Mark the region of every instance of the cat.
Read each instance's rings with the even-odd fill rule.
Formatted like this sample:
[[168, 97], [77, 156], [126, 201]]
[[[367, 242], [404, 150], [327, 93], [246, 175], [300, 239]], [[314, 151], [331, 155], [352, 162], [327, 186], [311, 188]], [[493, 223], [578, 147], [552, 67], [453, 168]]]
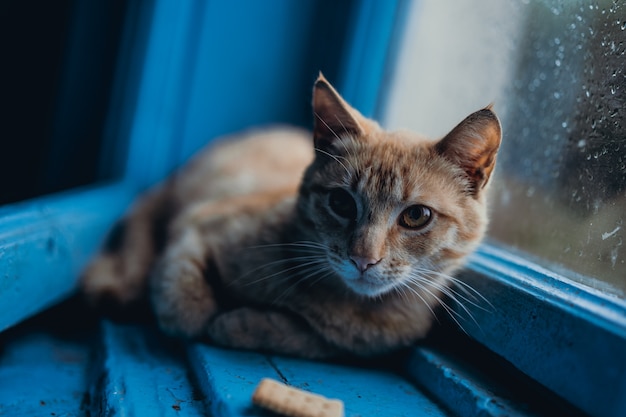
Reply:
[[434, 141], [406, 131], [388, 132], [350, 106], [320, 72], [313, 89], [314, 134], [293, 127], [255, 131], [219, 142], [198, 154], [177, 173], [139, 198], [114, 230], [100, 254], [89, 265], [80, 281], [84, 294], [93, 305], [111, 301], [123, 307], [147, 298], [161, 329], [169, 335], [206, 340], [217, 345], [311, 358], [327, 358], [343, 355], [374, 356], [408, 346], [425, 336], [435, 320], [435, 308], [445, 306], [442, 299], [468, 292], [460, 280], [451, 276], [481, 241], [487, 225], [486, 189], [495, 164], [501, 137], [500, 121], [489, 106], [470, 115], [441, 140]]

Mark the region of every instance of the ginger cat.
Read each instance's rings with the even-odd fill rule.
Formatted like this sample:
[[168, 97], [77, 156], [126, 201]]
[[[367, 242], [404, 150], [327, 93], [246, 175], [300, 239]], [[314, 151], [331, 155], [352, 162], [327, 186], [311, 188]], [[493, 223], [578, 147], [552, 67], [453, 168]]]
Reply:
[[161, 329], [169, 334], [208, 340], [219, 345], [313, 358], [349, 354], [370, 356], [405, 347], [425, 336], [434, 320], [434, 309], [443, 305], [442, 297], [460, 298], [464, 283], [451, 276], [480, 242], [487, 226], [486, 186], [493, 170], [501, 138], [500, 122], [489, 107], [471, 114], [442, 139], [435, 142], [405, 131], [387, 132], [349, 106], [321, 74], [314, 85], [314, 129], [312, 138], [304, 131], [286, 128], [255, 132], [225, 141], [200, 153], [179, 172], [138, 199], [114, 232], [100, 255], [88, 267], [81, 282], [86, 297], [95, 304], [108, 300], [125, 307], [147, 297]]

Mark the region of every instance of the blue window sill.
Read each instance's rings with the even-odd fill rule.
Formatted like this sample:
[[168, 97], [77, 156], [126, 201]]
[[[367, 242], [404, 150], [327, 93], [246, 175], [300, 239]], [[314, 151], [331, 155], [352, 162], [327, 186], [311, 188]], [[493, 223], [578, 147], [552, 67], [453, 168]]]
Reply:
[[374, 361], [357, 361], [350, 363], [326, 363], [222, 349], [203, 344], [186, 344], [167, 339], [150, 325], [113, 323], [81, 313], [82, 306], [72, 299], [0, 335], [0, 415], [137, 416], [264, 416], [269, 415], [251, 404], [252, 393], [261, 378], [269, 377], [306, 390], [344, 401], [347, 416], [492, 416], [583, 415], [549, 394], [525, 389], [523, 378], [505, 371], [494, 378], [496, 363], [489, 358], [481, 365], [469, 362], [444, 346], [454, 344], [456, 351], [471, 353], [472, 343], [462, 337], [453, 341], [434, 335], [439, 342], [417, 347], [410, 351]]
[[[411, 416], [415, 415], [444, 416], [450, 415], [409, 381], [398, 374], [377, 366], [369, 367], [353, 365], [325, 363], [222, 349], [202, 344], [183, 345], [166, 339], [151, 326], [122, 324], [89, 320], [82, 324], [69, 325], [70, 329], [50, 330], [50, 322], [75, 313], [65, 311], [60, 315], [49, 312], [4, 334], [1, 340], [4, 347], [0, 361], [0, 415], [49, 415], [202, 416], [260, 416], [268, 415], [251, 404], [252, 393], [262, 378], [268, 377], [345, 402], [346, 416], [384, 415], [393, 416]], [[44, 327], [37, 324], [43, 319]]]
[[88, 259], [96, 251], [111, 225], [127, 208], [138, 188], [129, 182], [120, 182], [115, 184], [63, 193], [0, 208], [0, 304], [0, 332], [44, 309], [66, 298], [75, 291], [77, 281], [81, 271]]

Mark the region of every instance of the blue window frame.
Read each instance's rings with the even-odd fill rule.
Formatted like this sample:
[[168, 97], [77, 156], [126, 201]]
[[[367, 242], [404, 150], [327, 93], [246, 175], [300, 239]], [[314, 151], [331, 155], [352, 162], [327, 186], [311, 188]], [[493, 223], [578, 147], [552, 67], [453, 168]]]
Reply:
[[[125, 17], [100, 159], [99, 177], [111, 181], [0, 207], [0, 332], [10, 328], [41, 311], [64, 300], [74, 292], [79, 271], [136, 193], [165, 176], [214, 136], [261, 123], [288, 122], [308, 126], [310, 109], [307, 97], [317, 70], [322, 69], [349, 101], [368, 115], [382, 115], [388, 108], [386, 87], [395, 75], [395, 44], [405, 32], [403, 23], [409, 11], [424, 6], [423, 2], [381, 2], [356, 1], [333, 5], [331, 1], [275, 1], [269, 9], [264, 2], [247, 1], [245, 13], [236, 2], [181, 2], [173, 0], [131, 1]], [[447, 349], [448, 333], [436, 344], [416, 348], [407, 358], [397, 358], [402, 372], [419, 387], [362, 366], [355, 368], [330, 367], [251, 354], [231, 353], [193, 344], [177, 354], [191, 360], [195, 380], [184, 383], [187, 364], [175, 354], [170, 357], [168, 345], [150, 330], [104, 323], [101, 332], [104, 359], [109, 373], [92, 394], [92, 406], [103, 412], [145, 412], [147, 404], [159, 415], [182, 411], [188, 415], [201, 415], [208, 403], [216, 415], [238, 415], [243, 412], [254, 377], [267, 372], [301, 386], [310, 385], [321, 392], [354, 398], [352, 412], [409, 415], [417, 408], [431, 415], [515, 415], [579, 413], [578, 409], [595, 416], [626, 416], [626, 308], [621, 300], [570, 281], [527, 256], [488, 241], [472, 259], [463, 277], [490, 302], [490, 307], [470, 309], [475, 320], [462, 320], [463, 333], [452, 336], [456, 349]], [[21, 340], [8, 350], [17, 362], [20, 351], [46, 357], [46, 338], [32, 342]], [[172, 398], [167, 410], [141, 394], [147, 380], [161, 398]], [[63, 345], [62, 349], [89, 363], [84, 351]], [[334, 374], [339, 382], [324, 387], [320, 374]], [[366, 391], [356, 392], [351, 388], [364, 380], [369, 380]], [[366, 392], [378, 400], [369, 403], [357, 398]], [[538, 392], [555, 406], [531, 399]], [[327, 32], [315, 31], [324, 15]], [[457, 316], [467, 317], [463, 307], [455, 306]], [[193, 393], [193, 385], [200, 384], [203, 397]], [[510, 379], [521, 384], [504, 391]], [[478, 352], [464, 352], [466, 346], [478, 346]], [[0, 413], [7, 398], [0, 394]], [[504, 376], [493, 378], [495, 366]], [[33, 380], [18, 379], [24, 386]], [[130, 370], [144, 377], [141, 382]], [[238, 366], [239, 376], [230, 372]], [[73, 380], [78, 388], [85, 382]]]

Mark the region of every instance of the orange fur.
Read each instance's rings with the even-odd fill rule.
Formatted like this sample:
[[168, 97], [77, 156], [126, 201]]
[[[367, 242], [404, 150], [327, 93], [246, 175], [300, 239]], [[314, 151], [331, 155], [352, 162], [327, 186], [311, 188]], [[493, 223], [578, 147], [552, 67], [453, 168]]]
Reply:
[[[121, 243], [106, 250], [89, 266], [81, 283], [88, 299], [97, 305], [105, 297], [124, 305], [147, 296], [158, 321], [166, 333], [191, 337], [207, 336], [213, 343], [240, 348], [264, 350], [307, 357], [324, 357], [344, 353], [372, 355], [409, 345], [427, 334], [443, 296], [453, 296], [454, 273], [482, 239], [487, 223], [485, 188], [493, 169], [500, 140], [500, 123], [489, 107], [472, 114], [440, 141], [432, 141], [410, 132], [387, 132], [348, 105], [321, 74], [314, 86], [314, 127], [312, 139], [302, 131], [282, 128], [256, 132], [226, 141], [200, 154], [177, 174], [139, 200], [126, 217]], [[152, 241], [161, 229], [164, 243]]]

